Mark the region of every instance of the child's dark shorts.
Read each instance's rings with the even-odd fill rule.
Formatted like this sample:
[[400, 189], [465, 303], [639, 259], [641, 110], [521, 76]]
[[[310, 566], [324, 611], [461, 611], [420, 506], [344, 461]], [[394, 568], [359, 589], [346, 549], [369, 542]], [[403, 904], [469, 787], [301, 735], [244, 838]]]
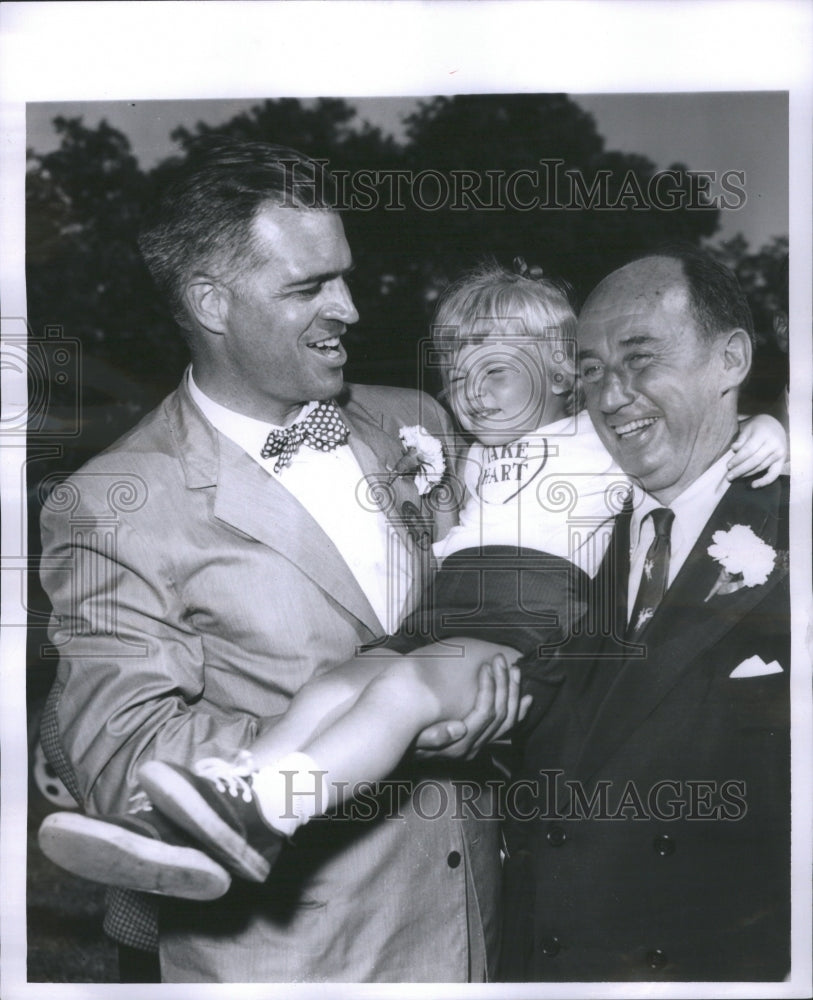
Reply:
[[507, 546], [485, 546], [460, 551], [448, 557], [424, 593], [418, 607], [404, 622], [398, 632], [379, 645], [405, 654], [425, 645], [456, 637], [471, 637], [509, 646], [519, 651], [526, 662], [548, 659], [570, 636], [586, 609], [590, 577], [567, 559], [530, 549]]

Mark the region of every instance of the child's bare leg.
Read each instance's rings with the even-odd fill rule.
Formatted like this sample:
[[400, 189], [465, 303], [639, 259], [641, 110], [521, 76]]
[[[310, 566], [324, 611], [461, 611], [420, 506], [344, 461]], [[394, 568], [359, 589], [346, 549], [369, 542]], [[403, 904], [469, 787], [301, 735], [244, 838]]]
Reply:
[[[304, 695], [296, 711], [302, 723], [311, 726], [316, 735], [304, 742], [291, 730], [287, 734], [300, 749], [292, 751], [273, 735], [254, 742], [264, 763], [260, 767], [229, 766], [225, 761], [199, 761], [191, 771], [158, 761], [150, 761], [139, 770], [141, 782], [158, 808], [202, 843], [234, 873], [256, 880], [263, 880], [280, 849], [280, 834], [290, 835], [312, 817], [335, 806], [343, 793], [352, 795], [357, 784], [379, 780], [391, 772], [420, 731], [435, 722], [466, 716], [476, 702], [480, 668], [500, 654], [512, 663], [518, 655], [514, 649], [478, 640], [460, 639], [420, 650], [406, 658], [363, 655], [339, 669], [349, 686], [343, 687], [339, 676], [321, 683], [311, 706]], [[332, 715], [330, 692], [346, 710], [325, 728], [325, 720]], [[459, 642], [462, 656], [450, 656], [450, 648]], [[361, 689], [357, 698], [352, 697], [356, 684]], [[258, 834], [257, 817], [264, 822]]]
[[[463, 718], [471, 709], [476, 699], [481, 666], [501, 652], [511, 664], [519, 656], [515, 649], [475, 639], [461, 639], [424, 647], [409, 655], [378, 666], [376, 673], [352, 705], [338, 718], [311, 741], [302, 745], [302, 751], [325, 771], [323, 810], [335, 806], [344, 789], [351, 789], [359, 783], [381, 780], [393, 771], [417, 735], [430, 724], [452, 718]], [[453, 653], [458, 645], [461, 656]]]
[[254, 765], [258, 768], [272, 764], [288, 753], [302, 750], [349, 709], [370, 682], [400, 658], [398, 654], [384, 650], [359, 655], [326, 673], [313, 678], [297, 692], [284, 714], [254, 742], [250, 749]]
[[[472, 690], [464, 678], [468, 669], [478, 670], [480, 665], [501, 651], [510, 653], [509, 659], [516, 659], [516, 651], [477, 639], [454, 639], [445, 643], [428, 646], [410, 655], [411, 666], [398, 654], [386, 650], [363, 653], [326, 673], [312, 679], [297, 692], [286, 711], [250, 748], [253, 764], [257, 769], [273, 764], [290, 752], [303, 751], [321, 761], [332, 762], [332, 755], [316, 756], [312, 751], [318, 737], [334, 725], [339, 725], [336, 743], [344, 736], [353, 744], [359, 741], [359, 734], [350, 728], [357, 718], [363, 723], [366, 710], [363, 706], [347, 725], [340, 721], [355, 705], [369, 684], [381, 679], [381, 684], [368, 697], [380, 704], [391, 690], [394, 705], [400, 705], [403, 712], [392, 726], [406, 733], [437, 698], [441, 698], [446, 709], [415, 730], [401, 751], [402, 756], [412, 738], [427, 724], [466, 715], [476, 695], [476, 683]], [[392, 713], [392, 708], [382, 707], [385, 717]], [[371, 781], [390, 772], [386, 770], [380, 774], [372, 776]]]

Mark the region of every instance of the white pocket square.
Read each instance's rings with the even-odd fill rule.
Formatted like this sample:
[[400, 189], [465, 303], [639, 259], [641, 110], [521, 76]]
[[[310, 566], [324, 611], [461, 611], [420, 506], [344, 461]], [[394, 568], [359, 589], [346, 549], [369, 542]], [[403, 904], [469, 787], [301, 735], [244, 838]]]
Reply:
[[776, 659], [767, 664], [760, 656], [755, 654], [740, 663], [729, 675], [732, 678], [743, 678], [760, 676], [777, 673], [781, 673], [783, 669]]

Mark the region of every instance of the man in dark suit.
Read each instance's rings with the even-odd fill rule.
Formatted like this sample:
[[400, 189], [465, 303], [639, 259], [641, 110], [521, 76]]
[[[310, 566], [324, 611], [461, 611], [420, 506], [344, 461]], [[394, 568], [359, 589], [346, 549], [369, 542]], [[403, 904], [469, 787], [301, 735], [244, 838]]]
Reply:
[[746, 481], [727, 482], [726, 466], [737, 429], [737, 397], [751, 364], [753, 334], [748, 307], [732, 274], [699, 251], [676, 251], [635, 261], [608, 276], [587, 299], [578, 324], [579, 363], [589, 415], [607, 448], [635, 483], [631, 502], [618, 518], [594, 588], [593, 609], [581, 632], [535, 673], [536, 712], [524, 736], [522, 778], [509, 821], [504, 975], [515, 980], [781, 980], [789, 972], [790, 849], [789, 738], [789, 599], [787, 569], [787, 480], [756, 490]]
[[[418, 424], [447, 444], [452, 440], [448, 415], [431, 399], [410, 390], [344, 385], [342, 336], [358, 316], [345, 280], [353, 259], [321, 165], [287, 148], [228, 142], [188, 162], [145, 230], [141, 249], [191, 345], [192, 365], [178, 389], [132, 431], [55, 490], [45, 502], [43, 580], [54, 607], [52, 638], [60, 653], [58, 676], [46, 717], [49, 747], [89, 814], [126, 814], [141, 762], [157, 757], [187, 765], [205, 755], [231, 758], [283, 713], [293, 695], [311, 676], [347, 661], [359, 647], [395, 630], [421, 590], [426, 533], [440, 535], [453, 523], [455, 508], [420, 492], [413, 477], [393, 474], [404, 453], [400, 430]], [[370, 822], [315, 822], [283, 852], [267, 884], [235, 886], [224, 899], [206, 904], [164, 901], [157, 942], [153, 897], [119, 898], [107, 925], [120, 941], [147, 953], [159, 943], [165, 981], [468, 981], [494, 975], [499, 861], [496, 825], [444, 815], [428, 822], [410, 794], [392, 805], [399, 818], [386, 823], [387, 802]], [[504, 670], [485, 676], [467, 734], [447, 754], [464, 754], [499, 728], [509, 713]], [[406, 774], [409, 790], [424, 776], [447, 780], [450, 763]], [[134, 876], [153, 869], [132, 852]], [[127, 850], [145, 850], [137, 832]]]

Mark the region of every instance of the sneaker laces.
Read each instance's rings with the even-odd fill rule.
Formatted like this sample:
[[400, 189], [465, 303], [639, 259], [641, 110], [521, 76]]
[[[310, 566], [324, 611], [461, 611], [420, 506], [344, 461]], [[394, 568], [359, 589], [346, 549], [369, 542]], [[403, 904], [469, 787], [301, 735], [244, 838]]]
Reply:
[[244, 802], [249, 803], [253, 800], [251, 778], [254, 772], [251, 754], [247, 751], [240, 751], [235, 762], [231, 764], [220, 758], [204, 758], [196, 762], [193, 767], [193, 771], [196, 775], [212, 782], [218, 791], [227, 793], [235, 797], [241, 796]]
[[128, 797], [128, 804], [127, 814], [136, 814], [142, 812], [153, 811], [153, 805], [146, 791], [140, 789]]

